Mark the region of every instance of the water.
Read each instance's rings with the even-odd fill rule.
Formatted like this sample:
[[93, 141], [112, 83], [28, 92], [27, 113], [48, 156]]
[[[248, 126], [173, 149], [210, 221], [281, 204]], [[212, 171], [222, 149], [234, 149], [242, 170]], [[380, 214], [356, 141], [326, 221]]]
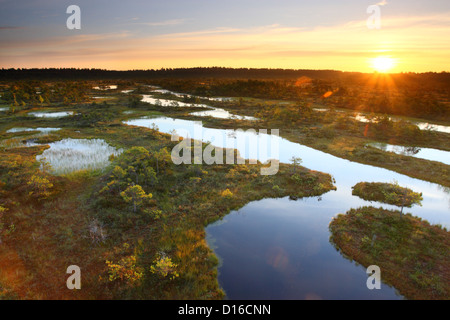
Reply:
[[228, 111], [221, 108], [214, 108], [211, 110], [203, 111], [190, 113], [190, 115], [202, 117], [210, 117], [222, 119], [235, 119], [239, 120], [256, 121], [259, 119], [254, 117], [248, 116], [242, 116], [233, 114]]
[[[210, 106], [197, 104], [196, 107], [209, 108], [213, 110], [191, 113], [191, 115], [203, 117], [212, 117], [222, 119], [228, 119], [249, 120], [254, 121], [259, 119], [247, 116], [242, 116], [234, 115], [223, 109], [219, 108], [214, 108]], [[211, 98], [192, 95], [183, 93], [179, 93], [157, 87], [153, 87], [158, 89], [152, 91], [154, 92], [164, 94], [170, 94], [179, 97], [195, 98], [204, 99], [212, 101], [219, 101], [224, 102], [233, 100], [233, 98], [227, 97], [215, 97]], [[450, 133], [450, 126], [446, 126], [421, 122], [413, 121], [412, 123], [418, 126], [422, 130], [429, 130], [447, 133]], [[163, 106], [174, 106], [174, 100], [158, 99], [154, 99], [151, 95], [143, 97], [148, 101], [142, 100], [146, 102]], [[367, 123], [372, 121], [363, 114], [358, 112], [354, 118], [358, 121]], [[330, 109], [324, 108], [314, 108], [315, 111], [320, 112], [325, 112]], [[178, 102], [180, 107], [186, 106], [189, 107], [195, 105], [182, 103]], [[393, 116], [389, 118], [394, 121], [399, 121], [401, 118]], [[289, 102], [281, 103], [282, 104], [289, 104]]]
[[36, 141], [36, 140], [47, 135], [46, 133], [38, 133], [40, 134], [35, 134], [31, 136], [22, 136], [5, 139], [0, 141], [0, 147], [6, 148], [6, 149], [22, 147], [30, 147], [40, 145], [34, 142]]
[[[415, 121], [409, 121], [411, 122], [419, 127], [420, 130], [428, 130], [441, 132], [446, 133], [450, 133], [450, 126], [448, 126], [433, 124]], [[373, 121], [362, 114], [357, 114], [354, 118], [358, 121], [366, 123], [369, 123]], [[401, 119], [402, 118], [394, 117], [389, 117], [390, 120], [395, 121], [400, 121]]]
[[9, 107], [1, 107], [0, 110], [0, 112], [4, 112], [9, 110]]
[[74, 114], [74, 112], [70, 111], [66, 112], [34, 112], [28, 113], [29, 115], [41, 118], [58, 118], [70, 116]]
[[[177, 107], [203, 108], [210, 109], [206, 111], [194, 112], [190, 114], [194, 116], [205, 117], [210, 117], [224, 119], [252, 120], [259, 120], [253, 117], [247, 116], [242, 116], [233, 114], [221, 108], [218, 108], [203, 104], [188, 103], [172, 100], [155, 98], [151, 95], [143, 95], [142, 101], [154, 105], [160, 106]], [[182, 94], [174, 93], [167, 90], [162, 89], [155, 91], [162, 93], [169, 93], [173, 94], [177, 96], [183, 96]]]
[[169, 90], [163, 89], [158, 89], [161, 87], [153, 87], [151, 88], [156, 88], [151, 91], [153, 92], [163, 94], [169, 94], [180, 97], [188, 96], [190, 95], [184, 94], [176, 93]]
[[45, 150], [42, 155], [37, 156], [37, 161], [45, 161], [49, 163], [52, 169], [55, 174], [65, 174], [81, 170], [90, 170], [101, 169], [105, 167], [110, 163], [109, 158], [112, 155], [117, 156], [121, 154], [123, 150], [119, 150], [107, 144], [104, 140], [98, 139], [66, 139], [52, 143], [49, 143], [50, 149]]
[[[240, 132], [232, 132], [228, 130], [201, 128], [201, 124], [185, 120], [166, 118], [144, 118], [124, 122], [128, 124], [152, 128], [153, 124], [157, 126], [161, 132], [170, 133], [174, 130], [181, 136], [208, 141], [219, 147], [229, 147], [234, 145], [245, 158], [254, 158], [255, 154], [249, 148], [251, 139], [279, 143], [279, 155], [258, 153], [257, 157], [262, 161], [275, 157], [286, 164], [292, 156], [301, 157], [303, 161], [302, 165], [310, 169], [330, 173], [336, 180], [337, 191], [332, 191], [323, 196], [295, 201], [285, 199], [268, 199], [250, 203], [241, 209], [228, 214], [223, 221], [206, 227], [208, 242], [222, 261], [219, 271], [219, 281], [230, 299], [306, 299], [313, 298], [336, 299], [398, 299], [395, 290], [384, 285], [382, 291], [369, 291], [366, 286], [367, 276], [364, 269], [341, 256], [329, 242], [329, 233], [328, 226], [333, 216], [361, 206], [372, 205], [392, 209], [396, 207], [377, 203], [370, 203], [352, 195], [352, 186], [361, 181], [376, 182], [391, 182], [395, 179], [401, 185], [423, 193], [423, 207], [416, 207], [406, 210], [433, 223], [450, 227], [450, 190], [439, 185], [408, 177], [385, 169], [348, 161], [278, 137], [269, 136], [264, 133]], [[247, 141], [242, 147], [237, 141]]]
[[428, 130], [442, 132], [446, 133], [450, 133], [450, 126], [446, 126], [433, 124], [427, 123], [417, 122], [416, 125], [422, 130]]
[[92, 97], [92, 99], [115, 99], [113, 97], [101, 96], [96, 96]]
[[[373, 122], [372, 121], [372, 120], [367, 118], [367, 117], [361, 114], [358, 114], [353, 118], [360, 122], [367, 123]], [[392, 120], [392, 118], [388, 118], [391, 120]]]
[[108, 90], [115, 90], [119, 87], [116, 85], [109, 85], [107, 86], [100, 86], [102, 87], [98, 86], [92, 88], [95, 90], [105, 91]]
[[61, 130], [60, 128], [43, 128], [40, 127], [36, 128], [12, 128], [5, 132], [10, 133], [25, 132], [38, 131], [43, 133], [47, 133], [54, 132]]
[[143, 95], [143, 97], [142, 101], [153, 105], [169, 107], [191, 107], [206, 108], [210, 108], [210, 106], [202, 104], [186, 103], [178, 101], [165, 99], [161, 99], [155, 98], [151, 95]]
[[[293, 156], [302, 158], [302, 165], [310, 169], [332, 174], [336, 180], [339, 195], [343, 197], [341, 201], [348, 201], [352, 198], [351, 193], [351, 187], [362, 181], [391, 182], [395, 179], [401, 185], [424, 193], [423, 208], [415, 208], [411, 209], [413, 213], [421, 216], [433, 223], [442, 223], [450, 227], [450, 190], [445, 190], [442, 186], [410, 177], [382, 168], [361, 164], [337, 157], [287, 140], [283, 138], [262, 133], [242, 132], [235, 132], [229, 130], [205, 128], [201, 126], [201, 122], [196, 122], [188, 120], [175, 119], [166, 117], [152, 118], [143, 118], [125, 121], [125, 124], [151, 128], [156, 125], [161, 132], [170, 133], [174, 130], [181, 136], [206, 141], [210, 141], [214, 145], [222, 148], [227, 147], [235, 147], [244, 158], [258, 158], [262, 163], [274, 157], [284, 163], [289, 163]], [[249, 146], [249, 142], [264, 141], [266, 139], [270, 148], [270, 143], [277, 143], [279, 147], [279, 154], [270, 154], [264, 155], [260, 152], [256, 153]], [[242, 146], [238, 141], [246, 141]]]
[[428, 148], [409, 147], [379, 143], [372, 143], [369, 145], [381, 150], [398, 154], [415, 157], [428, 160], [441, 162], [445, 164], [450, 165], [450, 152], [436, 149]]
[[211, 98], [203, 97], [199, 97], [202, 99], [207, 99], [213, 101], [226, 102], [233, 101], [234, 99], [230, 97], [209, 97]]
[[192, 95], [183, 93], [179, 93], [164, 89], [157, 89], [155, 90], [151, 90], [154, 92], [164, 94], [169, 94], [182, 98], [186, 97], [189, 98], [197, 98], [205, 100], [214, 101], [224, 102], [231, 101], [234, 99], [230, 97], [205, 97]]
[[322, 299], [400, 299], [395, 290], [387, 285], [382, 285], [382, 290], [369, 291], [366, 286], [367, 276], [363, 267], [350, 262], [342, 257], [329, 242], [328, 224], [337, 212], [345, 212], [347, 204], [342, 202], [336, 194], [329, 193], [319, 202], [317, 197], [292, 202], [288, 198], [278, 199], [267, 199], [250, 203], [239, 211], [234, 211], [218, 223], [207, 227], [208, 242], [223, 262], [219, 270], [219, 280], [229, 299], [281, 299], [285, 300]]
[[8, 148], [26, 147], [30, 147], [39, 145], [35, 141], [40, 138], [47, 136], [49, 133], [59, 131], [61, 128], [25, 128], [15, 127], [17, 128], [12, 128], [6, 131], [8, 133], [12, 133], [29, 132], [36, 131], [40, 133], [38, 133], [27, 136], [16, 136], [12, 138], [6, 139], [0, 141], [0, 147]]

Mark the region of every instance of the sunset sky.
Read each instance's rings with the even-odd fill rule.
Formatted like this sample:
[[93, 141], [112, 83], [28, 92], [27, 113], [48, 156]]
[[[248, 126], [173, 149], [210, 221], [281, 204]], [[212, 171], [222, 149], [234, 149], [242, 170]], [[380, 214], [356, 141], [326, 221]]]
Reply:
[[[378, 3], [381, 9], [381, 29], [368, 29], [366, 22], [370, 15], [366, 11], [369, 5], [376, 5], [378, 0], [320, 0], [314, 1], [292, 0], [229, 0], [225, 1], [207, 0], [169, 0], [163, 1], [125, 0], [33, 0], [0, 0], [0, 68], [60, 67], [99, 68], [116, 70], [208, 66], [268, 68], [319, 69], [333, 69], [347, 71], [373, 72], [377, 61], [389, 61], [389, 72], [403, 72], [450, 71], [450, 0], [389, 0]], [[74, 4], [81, 8], [81, 30], [67, 30], [67, 7]]]

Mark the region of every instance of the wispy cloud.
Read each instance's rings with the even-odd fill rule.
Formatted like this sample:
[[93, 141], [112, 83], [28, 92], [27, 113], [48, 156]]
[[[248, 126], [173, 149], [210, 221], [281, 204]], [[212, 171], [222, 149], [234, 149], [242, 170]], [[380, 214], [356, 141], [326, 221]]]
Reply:
[[184, 24], [186, 21], [186, 19], [170, 19], [172, 20], [168, 20], [157, 22], [142, 22], [138, 24], [155, 27], [162, 26], [174, 26]]
[[[383, 27], [379, 30], [369, 30], [364, 20], [329, 26], [320, 26], [311, 28], [289, 27], [279, 24], [243, 28], [224, 27], [220, 28], [209, 28], [186, 32], [165, 32], [161, 34], [146, 33], [138, 36], [129, 32], [85, 35], [39, 39], [33, 39], [27, 42], [8, 41], [0, 54], [0, 59], [27, 63], [23, 67], [48, 61], [49, 66], [85, 66], [118, 69], [203, 66], [260, 67], [305, 68], [314, 69], [338, 69], [350, 71], [371, 71], [367, 60], [381, 54], [389, 54], [399, 60], [397, 71], [440, 71], [448, 65], [447, 58], [450, 54], [450, 43], [442, 40], [447, 38], [450, 30], [450, 12], [445, 13], [414, 16], [383, 17]], [[151, 22], [149, 26], [160, 26], [184, 23], [185, 19]]]
[[218, 28], [202, 30], [187, 32], [170, 33], [157, 36], [156, 35], [157, 38], [168, 39], [178, 38], [189, 39], [194, 39], [194, 37], [209, 35], [218, 34], [228, 34], [232, 33], [245, 32], [245, 30], [244, 29], [232, 28], [224, 27], [220, 27]]
[[20, 29], [23, 27], [11, 26], [0, 26], [0, 30], [11, 30]]

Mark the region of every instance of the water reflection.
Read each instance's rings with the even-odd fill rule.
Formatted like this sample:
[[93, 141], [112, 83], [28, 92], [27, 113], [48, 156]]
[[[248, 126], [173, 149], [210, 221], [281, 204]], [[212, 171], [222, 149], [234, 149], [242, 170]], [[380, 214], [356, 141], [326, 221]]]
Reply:
[[[251, 121], [259, 119], [249, 116], [242, 116], [233, 114], [228, 111], [224, 109], [210, 106], [205, 104], [191, 103], [187, 103], [174, 100], [154, 98], [154, 96], [150, 95], [143, 95], [142, 101], [154, 105], [158, 106], [175, 107], [181, 107], [202, 108], [209, 109], [206, 111], [194, 112], [189, 115], [204, 117], [210, 117], [222, 119], [228, 119], [247, 120]], [[165, 94], [170, 94], [178, 97], [189, 98], [195, 97], [196, 98], [207, 99], [213, 101], [227, 101], [232, 98], [208, 98], [200, 97], [172, 92], [168, 90], [162, 89], [154, 90], [154, 92]]]
[[47, 127], [45, 128], [40, 127], [36, 128], [12, 128], [6, 131], [8, 133], [26, 132], [37, 131], [44, 133], [48, 133], [58, 131], [62, 129], [58, 128], [51, 128]]
[[[425, 130], [436, 131], [446, 133], [450, 133], [450, 126], [448, 126], [433, 124], [421, 122], [415, 122], [413, 121], [412, 123], [418, 126], [420, 130]], [[373, 118], [360, 113], [357, 113], [354, 118], [358, 121], [365, 123], [376, 122], [376, 120], [372, 119]], [[401, 118], [393, 116], [389, 116], [389, 120], [395, 121], [399, 121], [402, 119]]]
[[[144, 117], [139, 119], [130, 120], [123, 122], [126, 124], [151, 128], [158, 127], [159, 131], [166, 133], [171, 133], [175, 130], [182, 137], [188, 136], [194, 139], [213, 142], [213, 145], [223, 148], [236, 148], [242, 157], [256, 159], [264, 162], [273, 158], [270, 147], [267, 153], [257, 152], [249, 146], [257, 139], [265, 140], [269, 146], [274, 143], [279, 145], [279, 154], [276, 158], [285, 163], [289, 163], [293, 156], [302, 158], [302, 165], [313, 170], [329, 173], [336, 179], [337, 191], [342, 202], [351, 203], [352, 186], [362, 181], [391, 182], [395, 179], [401, 185], [423, 193], [423, 207], [416, 207], [408, 210], [414, 214], [424, 218], [431, 222], [450, 226], [450, 212], [448, 202], [450, 195], [442, 190], [440, 185], [409, 177], [386, 169], [358, 163], [336, 157], [332, 155], [287, 140], [283, 138], [261, 133], [255, 133], [251, 131], [243, 131], [239, 132], [230, 130], [203, 128], [200, 122], [163, 117], [153, 118]], [[352, 207], [347, 205], [345, 212]], [[370, 204], [364, 201], [365, 205]]]
[[70, 111], [66, 112], [32, 112], [27, 114], [29, 115], [41, 118], [57, 118], [66, 117], [74, 114], [74, 112]]
[[224, 102], [231, 101], [233, 100], [233, 98], [227, 97], [205, 97], [199, 96], [183, 93], [179, 93], [164, 89], [160, 89], [159, 87], [153, 87], [156, 89], [152, 90], [152, 91], [156, 93], [164, 94], [168, 94], [181, 98], [188, 98], [186, 99], [193, 98], [205, 100], [214, 101]]
[[221, 119], [233, 119], [240, 120], [255, 121], [259, 119], [254, 117], [248, 116], [242, 116], [233, 114], [228, 111], [221, 108], [213, 108], [213, 110], [204, 111], [196, 112], [191, 113], [190, 115], [202, 117], [211, 117]]
[[115, 90], [119, 87], [116, 85], [103, 85], [99, 86], [93, 87], [94, 90], [106, 91], [107, 90]]
[[173, 107], [190, 107], [207, 108], [211, 108], [207, 105], [202, 104], [186, 103], [174, 100], [163, 99], [155, 98], [151, 95], [143, 95], [143, 97], [142, 101], [150, 104], [158, 106]]
[[340, 201], [336, 193], [331, 192], [323, 197], [323, 201], [318, 202], [316, 198], [305, 199], [295, 202], [288, 199], [267, 199], [251, 203], [238, 211], [233, 212], [224, 218], [225, 222], [217, 226], [213, 224], [206, 228], [208, 244], [214, 238], [215, 252], [222, 258], [223, 262], [219, 269], [219, 282], [230, 299], [373, 299], [401, 299], [394, 289], [386, 285], [382, 285], [382, 290], [369, 291], [366, 286], [367, 276], [363, 267], [344, 259], [329, 242], [328, 225], [334, 215], [348, 205]]
[[427, 123], [416, 123], [417, 126], [422, 130], [428, 130], [441, 132], [446, 133], [450, 133], [450, 126], [446, 126], [433, 124]]
[[40, 145], [36, 143], [36, 140], [43, 137], [47, 135], [46, 133], [38, 133], [40, 134], [36, 134], [29, 136], [20, 136], [7, 139], [0, 140], [0, 147], [8, 149], [22, 147], [30, 147], [38, 145]]
[[8, 149], [12, 148], [23, 147], [30, 147], [34, 146], [39, 145], [36, 141], [40, 138], [47, 136], [49, 133], [59, 131], [61, 128], [44, 128], [40, 127], [36, 128], [25, 128], [15, 127], [17, 128], [12, 128], [6, 131], [8, 133], [34, 132], [38, 132], [32, 135], [22, 136], [15, 136], [8, 139], [4, 139], [0, 141], [0, 146]]
[[[408, 177], [385, 169], [353, 162], [277, 137], [269, 136], [263, 133], [239, 132], [227, 130], [203, 128], [199, 122], [163, 117], [159, 118], [143, 118], [124, 122], [128, 124], [150, 128], [157, 126], [161, 132], [170, 133], [174, 130], [181, 136], [208, 141], [219, 147], [236, 147], [243, 157], [249, 158], [249, 145], [253, 139], [275, 139], [279, 146], [279, 160], [287, 164], [292, 156], [301, 157], [305, 167], [315, 170], [330, 173], [336, 180], [337, 191], [332, 191], [318, 198], [309, 198], [291, 202], [289, 198], [277, 199], [266, 199], [250, 203], [238, 211], [234, 211], [218, 223], [208, 226], [206, 230], [208, 242], [220, 258], [219, 281], [230, 299], [400, 299], [394, 289], [383, 284], [382, 290], [369, 291], [366, 286], [367, 276], [364, 268], [342, 257], [329, 242], [329, 223], [336, 214], [346, 212], [350, 209], [368, 205], [381, 206], [387, 209], [394, 209], [395, 207], [378, 203], [370, 203], [352, 195], [352, 186], [361, 181], [376, 182], [391, 182], [395, 179], [401, 185], [423, 193], [423, 206], [407, 209], [413, 214], [434, 223], [450, 227], [450, 199], [449, 190], [439, 185]], [[264, 158], [257, 155], [258, 160], [264, 161], [271, 156]]]
[[409, 147], [403, 146], [393, 145], [382, 143], [371, 143], [369, 145], [384, 151], [388, 152], [392, 152], [403, 155], [415, 157], [428, 160], [441, 162], [445, 164], [450, 165], [450, 152], [436, 149], [429, 148]]

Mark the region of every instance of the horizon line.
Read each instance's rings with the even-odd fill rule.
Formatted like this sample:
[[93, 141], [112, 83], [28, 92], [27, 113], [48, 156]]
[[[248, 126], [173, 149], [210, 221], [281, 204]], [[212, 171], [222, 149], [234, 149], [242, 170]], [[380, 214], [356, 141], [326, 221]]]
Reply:
[[302, 71], [325, 72], [355, 73], [364, 74], [396, 75], [407, 74], [427, 74], [432, 73], [437, 74], [450, 73], [450, 70], [417, 72], [412, 71], [390, 72], [381, 72], [375, 71], [371, 72], [353, 71], [347, 71], [335, 69], [306, 69], [280, 68], [260, 67], [262, 68], [246, 67], [226, 67], [220, 66], [202, 67], [199, 66], [195, 67], [167, 67], [143, 69], [105, 69], [101, 68], [79, 67], [31, 67], [26, 68], [18, 67], [11, 67], [9, 68], [1, 67], [0, 71], [14, 70], [18, 71], [35, 70], [50, 70], [54, 69], [61, 70], [68, 70], [72, 69], [79, 70], [93, 70], [109, 72], [145, 72], [154, 71], [177, 70], [211, 69], [243, 70], [244, 69], [250, 70], [285, 71]]

